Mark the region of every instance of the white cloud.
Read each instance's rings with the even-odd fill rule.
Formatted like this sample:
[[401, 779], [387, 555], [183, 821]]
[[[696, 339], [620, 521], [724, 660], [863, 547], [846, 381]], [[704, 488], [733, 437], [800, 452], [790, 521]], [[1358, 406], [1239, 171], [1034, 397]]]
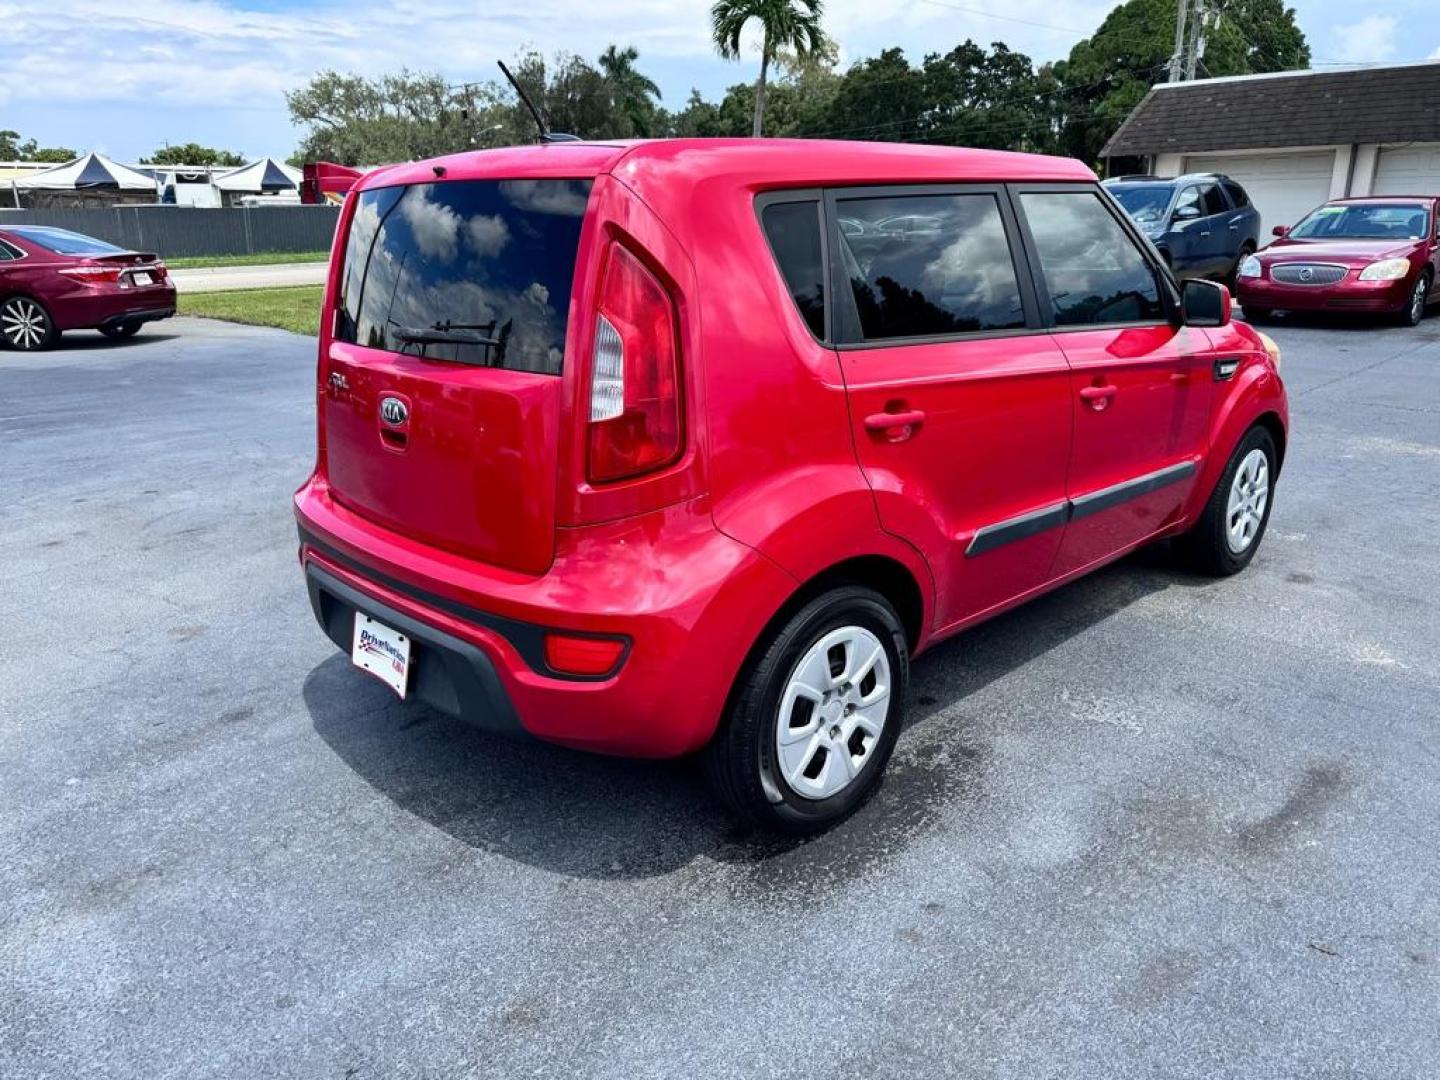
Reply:
[[1332, 32], [1336, 60], [1360, 63], [1385, 61], [1394, 56], [1397, 50], [1397, 35], [1400, 19], [1395, 15], [1370, 15], [1355, 23], [1336, 27]]

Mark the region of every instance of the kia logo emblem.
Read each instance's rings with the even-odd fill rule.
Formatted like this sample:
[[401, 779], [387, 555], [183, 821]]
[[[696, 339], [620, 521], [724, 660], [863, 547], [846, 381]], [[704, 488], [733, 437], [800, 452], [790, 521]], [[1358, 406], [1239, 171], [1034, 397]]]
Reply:
[[380, 403], [380, 414], [384, 422], [392, 426], [400, 426], [407, 422], [409, 415], [408, 408], [404, 401], [397, 397], [388, 396], [383, 398]]

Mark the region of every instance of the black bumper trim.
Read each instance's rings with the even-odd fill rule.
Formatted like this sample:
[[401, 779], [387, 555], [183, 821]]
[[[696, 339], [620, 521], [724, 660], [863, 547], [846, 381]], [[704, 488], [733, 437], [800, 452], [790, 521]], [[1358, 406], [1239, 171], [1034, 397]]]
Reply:
[[475, 646], [398, 611], [349, 586], [317, 565], [306, 566], [306, 579], [312, 608], [323, 631], [348, 656], [352, 648], [355, 613], [364, 613], [410, 636], [412, 645], [410, 682], [406, 700], [415, 699], [478, 728], [514, 736], [526, 733], [490, 659]]
[[[610, 671], [598, 676], [582, 676], [553, 670], [545, 660], [544, 627], [485, 611], [411, 585], [359, 563], [300, 526], [298, 530], [301, 544], [315, 549], [329, 559], [360, 576], [425, 605], [445, 612], [473, 625], [485, 628], [506, 639], [531, 669], [550, 678], [579, 682], [598, 682], [611, 678], [621, 669], [628, 658], [632, 643], [628, 638], [624, 639], [624, 647], [615, 665]], [[595, 635], [565, 629], [568, 636], [605, 638], [612, 641], [620, 635]]]
[[134, 310], [110, 316], [104, 320], [98, 327], [110, 328], [133, 322], [143, 323], [161, 320], [173, 317], [176, 311], [174, 305], [169, 307]]

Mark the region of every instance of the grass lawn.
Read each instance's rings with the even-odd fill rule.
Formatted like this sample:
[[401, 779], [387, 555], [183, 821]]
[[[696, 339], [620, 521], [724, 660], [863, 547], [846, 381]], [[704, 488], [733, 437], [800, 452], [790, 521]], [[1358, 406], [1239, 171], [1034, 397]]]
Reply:
[[323, 294], [323, 286], [299, 286], [186, 294], [182, 292], [178, 298], [178, 314], [212, 318], [247, 324], [276, 327], [301, 334], [317, 335]]
[[284, 264], [328, 261], [329, 251], [307, 252], [268, 252], [240, 255], [225, 255], [164, 258], [165, 265], [172, 269], [181, 269]]

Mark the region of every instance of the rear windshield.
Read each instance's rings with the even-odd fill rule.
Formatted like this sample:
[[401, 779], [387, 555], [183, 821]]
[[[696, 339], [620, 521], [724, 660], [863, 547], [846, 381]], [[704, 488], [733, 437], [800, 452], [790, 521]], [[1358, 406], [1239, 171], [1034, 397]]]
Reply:
[[580, 233], [590, 188], [588, 179], [458, 181], [374, 189], [359, 194], [347, 242], [337, 332], [339, 340], [440, 360], [556, 375], [562, 372], [568, 310]]
[[126, 254], [126, 250], [103, 241], [66, 230], [48, 227], [10, 226], [8, 232], [57, 254], [76, 256], [98, 256]]

